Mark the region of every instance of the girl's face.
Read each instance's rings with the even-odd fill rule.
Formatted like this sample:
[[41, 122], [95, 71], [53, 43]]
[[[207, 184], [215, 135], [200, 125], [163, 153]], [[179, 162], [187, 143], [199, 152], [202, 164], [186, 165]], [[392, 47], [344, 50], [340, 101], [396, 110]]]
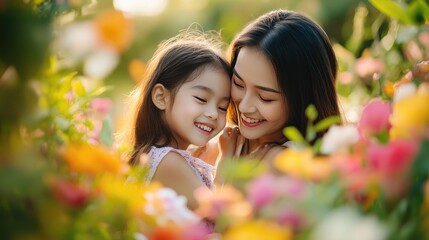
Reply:
[[199, 146], [205, 145], [209, 140], [215, 136], [225, 127], [226, 121], [226, 113], [230, 100], [230, 80], [228, 74], [222, 69], [216, 69], [209, 66], [204, 68], [200, 75], [194, 79], [181, 85], [175, 95], [173, 104], [167, 108], [165, 116], [168, 125], [171, 129], [174, 138], [178, 141], [178, 149], [185, 149], [191, 144]]
[[240, 132], [245, 138], [252, 140], [257, 140], [263, 142], [270, 142], [278, 140], [283, 137], [282, 130], [288, 118], [287, 104], [283, 92], [279, 86], [274, 68], [272, 64], [262, 51], [255, 47], [245, 47], [240, 50], [236, 63], [232, 80], [231, 95], [232, 99], [238, 110], [238, 121]]

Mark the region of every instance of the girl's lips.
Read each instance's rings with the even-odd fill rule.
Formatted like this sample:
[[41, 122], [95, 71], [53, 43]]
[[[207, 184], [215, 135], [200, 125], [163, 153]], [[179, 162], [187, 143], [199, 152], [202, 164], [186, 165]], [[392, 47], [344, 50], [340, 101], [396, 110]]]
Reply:
[[210, 132], [205, 130], [198, 127], [196, 127], [201, 133], [208, 136], [209, 134], [210, 136]]
[[194, 124], [197, 129], [203, 134], [208, 136], [213, 131], [214, 127], [214, 126], [210, 124], [202, 123], [201, 123], [198, 122]]
[[240, 117], [241, 121], [243, 124], [244, 125], [247, 127], [255, 127], [260, 125], [265, 121], [261, 121], [254, 123], [247, 122], [243, 117]]

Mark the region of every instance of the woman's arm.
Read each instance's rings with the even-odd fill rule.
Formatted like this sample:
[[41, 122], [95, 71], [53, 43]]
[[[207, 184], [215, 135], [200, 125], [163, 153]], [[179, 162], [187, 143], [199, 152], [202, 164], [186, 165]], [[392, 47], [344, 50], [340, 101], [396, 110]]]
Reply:
[[275, 167], [274, 162], [278, 154], [282, 152], [285, 148], [284, 146], [273, 146], [265, 155], [262, 160], [263, 161], [268, 164], [269, 168], [270, 168], [270, 172], [276, 175], [282, 175], [283, 173], [281, 172]]

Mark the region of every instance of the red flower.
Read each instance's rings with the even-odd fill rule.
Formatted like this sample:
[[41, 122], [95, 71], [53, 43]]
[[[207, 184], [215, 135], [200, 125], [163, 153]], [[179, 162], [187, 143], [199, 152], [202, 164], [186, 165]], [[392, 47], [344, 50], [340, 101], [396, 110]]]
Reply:
[[72, 208], [78, 208], [82, 206], [87, 203], [90, 198], [90, 189], [86, 188], [62, 179], [57, 178], [50, 181], [50, 186], [52, 191], [54, 195], [59, 201]]

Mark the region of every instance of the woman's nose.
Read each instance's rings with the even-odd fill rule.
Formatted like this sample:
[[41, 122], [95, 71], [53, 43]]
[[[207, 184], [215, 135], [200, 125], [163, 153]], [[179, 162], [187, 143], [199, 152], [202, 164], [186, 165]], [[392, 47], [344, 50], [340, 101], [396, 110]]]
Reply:
[[239, 102], [238, 106], [238, 110], [241, 112], [246, 113], [252, 113], [256, 111], [256, 108], [253, 102], [253, 97], [249, 94], [245, 94], [242, 99], [237, 102]]

